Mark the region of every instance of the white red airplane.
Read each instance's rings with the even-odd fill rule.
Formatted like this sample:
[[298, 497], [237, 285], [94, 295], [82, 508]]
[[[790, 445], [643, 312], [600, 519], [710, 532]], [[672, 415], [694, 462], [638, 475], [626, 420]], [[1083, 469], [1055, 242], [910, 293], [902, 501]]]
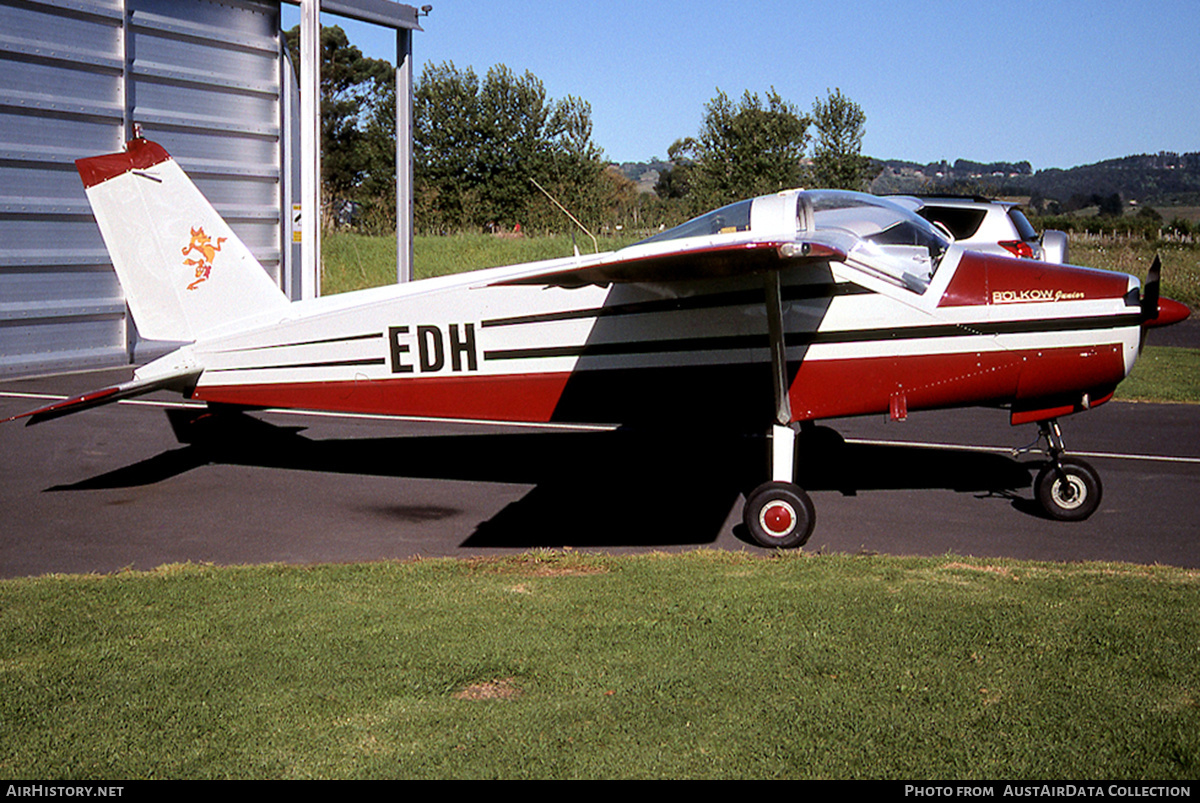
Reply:
[[850, 192], [790, 190], [726, 206], [619, 251], [491, 269], [291, 303], [162, 147], [139, 137], [121, 153], [82, 159], [76, 163], [138, 329], [145, 338], [184, 342], [177, 350], [136, 370], [131, 381], [24, 413], [31, 423], [165, 388], [212, 404], [524, 422], [637, 423], [693, 428], [726, 421], [770, 431], [770, 479], [747, 496], [743, 523], [759, 544], [791, 548], [807, 541], [816, 518], [810, 497], [794, 483], [797, 435], [817, 420], [876, 413], [903, 420], [911, 410], [976, 405], [1006, 407], [1013, 424], [1038, 423], [1050, 458], [1034, 485], [1046, 513], [1067, 521], [1087, 518], [1101, 501], [1101, 479], [1087, 463], [1066, 456], [1056, 418], [1104, 403], [1135, 363], [1146, 328], [1186, 318], [1187, 307], [1159, 296], [1157, 260], [1144, 290], [1132, 275], [973, 253], [951, 243], [919, 216], [888, 200]]

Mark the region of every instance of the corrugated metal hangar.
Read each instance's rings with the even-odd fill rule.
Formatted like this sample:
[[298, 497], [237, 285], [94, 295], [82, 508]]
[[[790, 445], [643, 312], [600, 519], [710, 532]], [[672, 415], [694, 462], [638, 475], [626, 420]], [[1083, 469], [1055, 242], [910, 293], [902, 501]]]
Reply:
[[[145, 136], [162, 144], [188, 173], [288, 295], [300, 296], [299, 248], [292, 245], [292, 206], [300, 201], [298, 99], [280, 28], [280, 2], [260, 0], [0, 0], [0, 195], [0, 378], [139, 362], [158, 351], [152, 341], [139, 341], [73, 163], [77, 158], [120, 150], [138, 124]], [[416, 9], [383, 0], [332, 0], [321, 9], [397, 28], [416, 29]]]

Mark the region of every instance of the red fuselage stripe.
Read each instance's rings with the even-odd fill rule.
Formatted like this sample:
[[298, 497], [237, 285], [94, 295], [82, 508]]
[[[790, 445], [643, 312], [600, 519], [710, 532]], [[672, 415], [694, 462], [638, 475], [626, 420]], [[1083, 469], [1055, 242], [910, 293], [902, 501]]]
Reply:
[[[1120, 344], [1100, 346], [803, 361], [789, 391], [796, 420], [812, 420], [887, 412], [899, 397], [907, 411], [976, 404], [1017, 402], [1026, 405], [1041, 398], [1114, 386], [1124, 377], [1124, 360]], [[257, 407], [277, 407], [377, 414], [531, 422], [556, 421], [555, 413], [572, 373], [528, 374], [208, 386], [198, 386], [193, 397], [205, 401]], [[609, 384], [636, 408], [641, 398], [637, 372], [614, 370], [586, 372], [598, 382]], [[576, 399], [570, 412], [577, 423], [611, 419], [614, 410], [598, 398], [595, 405]], [[706, 403], [694, 385], [680, 392], [690, 397], [676, 401], [713, 416], [722, 415], [720, 408], [705, 412]], [[659, 399], [644, 398], [645, 407], [670, 414], [671, 407]], [[741, 387], [741, 393], [768, 392], [765, 382], [763, 388]], [[721, 367], [713, 366], [713, 381], [720, 384]], [[655, 369], [669, 375], [673, 369]]]
[[192, 397], [206, 401], [258, 407], [271, 407], [379, 414], [530, 422], [549, 422], [570, 374], [564, 373], [493, 376], [467, 376], [322, 382], [301, 382], [197, 387]]

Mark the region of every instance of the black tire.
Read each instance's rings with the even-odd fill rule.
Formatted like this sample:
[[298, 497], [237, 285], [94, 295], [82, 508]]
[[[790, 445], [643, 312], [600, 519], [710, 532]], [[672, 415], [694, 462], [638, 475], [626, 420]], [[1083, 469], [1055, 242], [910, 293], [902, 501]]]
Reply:
[[1099, 475], [1089, 463], [1075, 459], [1062, 459], [1061, 470], [1053, 464], [1047, 466], [1040, 471], [1035, 482], [1035, 489], [1038, 502], [1047, 515], [1060, 521], [1082, 521], [1088, 518], [1098, 509], [1102, 496], [1102, 485]]
[[765, 547], [788, 549], [802, 546], [810, 537], [815, 525], [815, 509], [809, 496], [799, 487], [791, 483], [769, 482], [760, 486], [751, 493], [746, 502], [743, 513], [743, 522], [751, 535], [758, 544]]

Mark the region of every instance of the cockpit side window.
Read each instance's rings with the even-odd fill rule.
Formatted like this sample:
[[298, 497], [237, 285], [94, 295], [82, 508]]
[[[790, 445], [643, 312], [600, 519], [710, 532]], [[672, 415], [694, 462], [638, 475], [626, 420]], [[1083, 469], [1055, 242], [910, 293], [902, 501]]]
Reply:
[[927, 228], [913, 225], [908, 221], [901, 221], [896, 223], [880, 232], [864, 239], [882, 245], [892, 245], [917, 246], [925, 248], [933, 259], [939, 258], [948, 245], [945, 240], [939, 237], [932, 236]]

